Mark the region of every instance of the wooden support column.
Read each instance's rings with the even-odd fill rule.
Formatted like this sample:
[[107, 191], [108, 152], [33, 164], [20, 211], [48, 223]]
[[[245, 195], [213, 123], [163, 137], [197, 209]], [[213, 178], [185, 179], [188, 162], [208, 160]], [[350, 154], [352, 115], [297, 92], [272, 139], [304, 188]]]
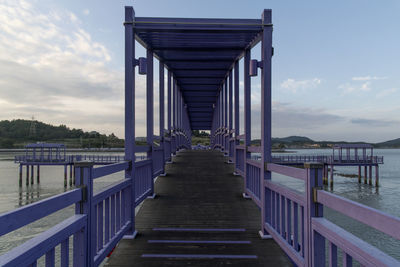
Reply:
[[37, 184], [41, 183], [40, 182], [40, 165], [37, 165]]
[[378, 187], [379, 187], [379, 165], [375, 165], [375, 186]]
[[28, 187], [29, 183], [29, 165], [26, 165], [26, 184]]
[[[147, 120], [146, 135], [147, 145], [151, 148], [147, 153], [147, 158], [153, 161], [153, 157], [152, 152], [153, 148], [154, 128], [154, 93], [153, 60], [153, 50], [147, 49], [147, 65], [146, 88], [146, 106]], [[153, 166], [151, 169], [151, 186], [150, 195], [154, 196], [154, 191]]]
[[22, 174], [23, 170], [22, 172], [23, 166], [21, 163], [19, 166], [19, 187], [22, 187], [22, 180], [23, 172]]
[[232, 138], [233, 120], [233, 79], [232, 74], [233, 76], [233, 72], [231, 69], [229, 72], [229, 116], [229, 120], [228, 135], [227, 140], [228, 138], [228, 147], [227, 145], [228, 151], [228, 155], [230, 159], [227, 161], [230, 163], [232, 163], [233, 154], [232, 152], [233, 150], [231, 146], [233, 146], [233, 145], [230, 139]]
[[163, 150], [162, 157], [162, 175], [165, 175], [165, 170], [164, 166], [165, 160], [165, 155], [164, 150], [165, 152], [164, 132], [165, 122], [164, 124], [165, 118], [164, 114], [165, 110], [164, 103], [165, 103], [164, 94], [164, 80], [165, 82], [164, 75], [164, 65], [160, 60], [159, 65], [159, 126], [160, 144], [160, 148], [161, 146]]
[[168, 70], [168, 86], [167, 90], [168, 90], [167, 96], [168, 102], [167, 120], [168, 120], [167, 124], [170, 141], [169, 144], [169, 153], [168, 158], [170, 158], [169, 162], [172, 162], [171, 157], [171, 147], [172, 141], [171, 122], [171, 113], [172, 102], [171, 104], [172, 98], [171, 90], [172, 84], [172, 74], [170, 70]]
[[34, 165], [30, 165], [31, 171], [30, 172], [30, 176], [31, 184], [34, 184]]
[[367, 184], [367, 166], [364, 166], [364, 184]]
[[[125, 137], [125, 160], [131, 161], [131, 168], [125, 171], [125, 179], [131, 179], [131, 189], [127, 197], [130, 198], [130, 206], [126, 215], [132, 223], [124, 238], [134, 238], [136, 234], [135, 227], [135, 182], [134, 178], [135, 160], [135, 66], [134, 62], [135, 58], [135, 44], [133, 22], [134, 24], [135, 16], [134, 11], [132, 7], [125, 7], [125, 21], [130, 23], [124, 23], [125, 31], [125, 105], [125, 129], [124, 133]], [[73, 184], [80, 184], [76, 182], [77, 178], [74, 167], [74, 175]]]
[[369, 185], [372, 185], [372, 165], [370, 165], [369, 168]]
[[228, 126], [228, 82], [227, 84], [228, 80], [226, 79], [225, 79], [223, 88], [224, 90], [224, 129], [224, 134], [223, 138], [224, 142], [224, 153], [226, 157], [228, 154], [227, 135], [226, 137]]
[[[270, 194], [266, 189], [264, 185], [264, 180], [271, 180], [271, 173], [265, 167], [266, 163], [271, 163], [272, 161], [271, 122], [271, 108], [272, 104], [271, 87], [271, 81], [272, 37], [272, 27], [268, 26], [264, 26], [262, 36], [261, 66], [262, 70], [261, 71], [261, 160], [262, 162], [260, 170], [260, 190], [262, 207], [261, 210], [261, 229], [260, 233], [263, 237], [269, 233], [265, 229], [265, 222], [269, 220], [270, 211], [265, 208], [269, 206]], [[262, 19], [263, 25], [271, 24], [272, 20], [272, 13], [270, 9], [262, 11]], [[249, 75], [249, 62], [247, 62], [247, 70], [246, 74]], [[250, 136], [248, 140], [246, 134], [246, 140], [251, 141]], [[249, 114], [251, 111], [250, 104], [249, 106]], [[249, 90], [250, 88], [250, 81], [249, 83]]]
[[238, 174], [236, 172], [236, 168], [238, 160], [237, 157], [236, 146], [239, 145], [239, 140], [237, 140], [237, 136], [238, 136], [240, 132], [239, 115], [239, 110], [240, 112], [239, 105], [239, 63], [240, 62], [236, 61], [234, 67], [234, 135], [235, 139], [234, 144], [234, 162], [235, 166], [234, 167], [235, 171], [234, 174]]
[[251, 54], [250, 49], [246, 49], [244, 57], [244, 121], [245, 139], [244, 146], [245, 144], [244, 163], [244, 175], [245, 173], [244, 182], [244, 193], [247, 197], [246, 191], [247, 193], [247, 181], [249, 174], [247, 166], [247, 159], [251, 158], [251, 153], [247, 151], [247, 147], [251, 145], [251, 82], [249, 74], [249, 67]]
[[333, 184], [334, 180], [333, 182], [334, 176], [333, 178], [334, 174], [334, 166], [335, 165], [331, 164], [331, 168], [330, 179], [330, 186], [333, 187]]
[[358, 166], [358, 183], [361, 183], [361, 166]]
[[64, 168], [64, 187], [67, 187], [67, 166], [65, 163]]

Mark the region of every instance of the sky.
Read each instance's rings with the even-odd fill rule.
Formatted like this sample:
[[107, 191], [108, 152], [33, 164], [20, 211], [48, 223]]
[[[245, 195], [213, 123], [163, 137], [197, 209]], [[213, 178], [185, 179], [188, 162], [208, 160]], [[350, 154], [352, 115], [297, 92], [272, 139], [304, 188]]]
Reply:
[[[124, 31], [124, 6], [134, 6], [136, 16], [146, 17], [260, 18], [264, 8], [272, 9], [274, 55], [272, 61], [272, 125], [274, 138], [295, 135], [306, 136], [316, 140], [380, 142], [400, 137], [400, 15], [400, 1], [368, 1], [362, 0], [340, 1], [247, 1], [141, 0], [129, 1], [95, 0], [0, 0], [0, 119], [30, 119], [33, 115], [37, 120], [56, 125], [64, 124], [72, 128], [81, 128], [88, 131], [95, 130], [106, 134], [115, 133], [118, 137], [124, 138]], [[145, 76], [138, 76], [136, 94], [136, 136], [145, 136]], [[252, 137], [256, 139], [259, 135], [260, 107], [260, 78], [252, 78]], [[156, 115], [158, 107], [158, 76], [155, 80]], [[260, 58], [260, 45], [252, 50], [252, 58]], [[137, 57], [145, 55], [145, 51], [137, 45]], [[155, 132], [158, 131], [158, 116], [155, 120]]]

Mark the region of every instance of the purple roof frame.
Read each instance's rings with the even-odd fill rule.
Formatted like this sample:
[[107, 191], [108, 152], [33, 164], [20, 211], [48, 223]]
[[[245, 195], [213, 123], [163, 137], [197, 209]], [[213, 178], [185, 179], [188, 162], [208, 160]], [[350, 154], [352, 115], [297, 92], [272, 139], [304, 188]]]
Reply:
[[263, 25], [262, 19], [229, 19], [183, 18], [135, 17], [133, 23], [135, 31], [135, 39], [147, 49], [152, 51], [157, 59], [161, 61], [172, 74], [182, 92], [187, 107], [191, 129], [211, 130], [213, 118], [213, 104], [216, 104], [218, 93], [237, 60], [244, 56], [245, 50], [254, 47], [261, 39], [264, 27], [272, 26], [272, 24]]

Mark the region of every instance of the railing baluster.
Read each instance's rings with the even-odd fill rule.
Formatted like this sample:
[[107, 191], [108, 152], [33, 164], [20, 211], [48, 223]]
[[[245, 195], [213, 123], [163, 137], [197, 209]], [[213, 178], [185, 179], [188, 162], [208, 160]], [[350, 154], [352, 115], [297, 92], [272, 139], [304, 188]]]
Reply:
[[61, 243], [61, 267], [68, 267], [69, 265], [69, 237], [62, 242]]
[[45, 258], [45, 266], [48, 267], [54, 267], [55, 265], [55, 250], [54, 248], [50, 250], [46, 253]]
[[105, 234], [104, 232], [105, 240], [105, 244], [107, 244], [109, 242], [110, 238], [110, 203], [110, 199], [109, 197], [104, 200], [105, 204]]
[[103, 210], [103, 201], [101, 201], [98, 205], [98, 214], [97, 219], [98, 223], [97, 240], [97, 251], [101, 250], [103, 247]]
[[112, 239], [115, 235], [115, 214], [116, 210], [115, 205], [115, 196], [114, 193], [111, 197], [111, 237]]
[[343, 258], [342, 256], [343, 262], [343, 267], [352, 267], [352, 257], [345, 252], [343, 250]]
[[281, 235], [284, 239], [286, 234], [285, 225], [286, 224], [285, 207], [286, 206], [285, 203], [286, 203], [285, 198], [282, 194], [281, 197], [281, 204], [280, 202], [281, 208]]
[[118, 232], [120, 230], [121, 226], [120, 221], [121, 223], [121, 205], [120, 196], [120, 192], [117, 192], [116, 195], [116, 232]]
[[329, 248], [329, 267], [337, 267], [337, 246], [331, 242], [328, 242]]
[[291, 230], [292, 224], [291, 220], [292, 218], [291, 213], [292, 215], [291, 201], [288, 197], [286, 200], [286, 217], [287, 215], [286, 224], [286, 228], [287, 232], [286, 235], [286, 239], [289, 244], [292, 244], [291, 239]]

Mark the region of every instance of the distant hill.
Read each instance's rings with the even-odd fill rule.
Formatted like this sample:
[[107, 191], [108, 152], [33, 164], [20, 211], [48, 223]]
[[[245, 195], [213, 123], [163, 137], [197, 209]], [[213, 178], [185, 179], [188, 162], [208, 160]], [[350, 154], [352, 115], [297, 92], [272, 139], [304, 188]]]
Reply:
[[278, 138], [272, 138], [272, 142], [275, 143], [281, 143], [279, 142], [288, 143], [313, 143], [315, 142], [311, 139], [307, 137], [297, 136], [288, 136], [290, 137]]
[[93, 148], [108, 147], [124, 147], [124, 141], [113, 134], [108, 135], [102, 134], [96, 131], [86, 132], [81, 129], [71, 129], [64, 125], [55, 126], [38, 121], [24, 120], [19, 119], [15, 120], [6, 120], [0, 121], [0, 148], [22, 148], [26, 143], [45, 142], [55, 142], [67, 144], [67, 147], [74, 148], [85, 148], [89, 147]]
[[400, 138], [398, 138], [396, 139], [387, 141], [379, 143], [374, 144], [375, 147], [380, 148], [400, 148]]

